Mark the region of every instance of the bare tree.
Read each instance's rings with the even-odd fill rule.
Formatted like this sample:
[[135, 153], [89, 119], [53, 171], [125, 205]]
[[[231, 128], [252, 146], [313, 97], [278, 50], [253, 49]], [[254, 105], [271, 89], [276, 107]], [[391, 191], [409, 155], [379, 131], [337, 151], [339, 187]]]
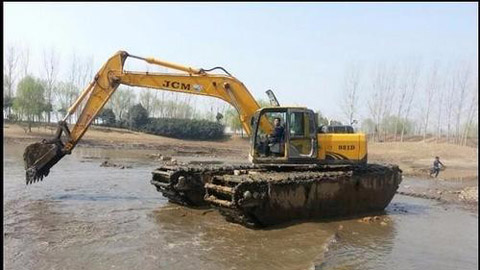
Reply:
[[[49, 52], [43, 50], [43, 70], [46, 86], [46, 96], [47, 102], [49, 106], [53, 107], [52, 102], [53, 104], [52, 96], [54, 89], [58, 73], [59, 58], [54, 49], [50, 48]], [[47, 119], [49, 124], [51, 121], [51, 111], [48, 111]]]
[[21, 55], [21, 62], [22, 72], [22, 76], [25, 77], [28, 75], [29, 64], [30, 56], [30, 50], [28, 45], [25, 45], [22, 50]]
[[183, 115], [184, 114], [183, 118], [189, 119], [193, 117], [193, 107], [191, 106], [192, 100], [193, 99], [195, 103], [195, 99], [192, 98], [194, 98], [193, 95], [185, 95], [184, 94], [185, 98], [183, 103], [185, 104], [184, 109]]
[[[163, 113], [164, 109], [163, 105], [162, 96], [164, 96], [164, 91], [161, 92], [163, 93], [155, 93], [152, 103], [152, 116], [155, 117], [159, 117], [159, 118], [163, 117]], [[160, 95], [160, 99], [159, 97]]]
[[374, 141], [378, 140], [378, 136], [379, 128], [381, 117], [381, 110], [383, 106], [382, 101], [383, 103], [383, 96], [382, 87], [384, 79], [384, 75], [382, 71], [384, 69], [377, 65], [374, 72], [372, 76], [372, 94], [369, 99], [368, 105], [370, 116], [374, 123], [374, 135], [373, 137]]
[[165, 112], [166, 94], [168, 94], [164, 91], [162, 91], [161, 95], [160, 93], [160, 98], [155, 104], [156, 109], [159, 113], [159, 117], [165, 117]]
[[369, 100], [368, 104], [370, 115], [374, 123], [374, 141], [375, 139], [379, 140], [379, 137], [383, 130], [384, 136], [385, 138], [386, 134], [385, 127], [381, 125], [382, 121], [390, 114], [391, 108], [392, 97], [394, 94], [394, 90], [396, 82], [396, 76], [395, 69], [391, 68], [390, 69], [384, 64], [376, 65], [374, 73], [372, 77], [372, 94]]
[[382, 114], [382, 122], [385, 122], [385, 127], [383, 128], [384, 134], [384, 141], [386, 141], [387, 131], [386, 125], [387, 126], [389, 125], [386, 122], [390, 115], [392, 110], [393, 105], [393, 101], [395, 100], [397, 77], [396, 67], [392, 65], [387, 71], [387, 75], [383, 91], [385, 92], [383, 97], [385, 99], [383, 103]]
[[17, 73], [16, 73], [19, 57], [19, 56], [13, 45], [9, 45], [6, 49], [4, 60], [3, 69], [4, 75], [3, 79], [4, 79], [3, 83], [4, 105], [4, 109], [7, 109], [7, 116], [11, 114], [12, 101], [14, 94], [14, 85], [17, 78]]
[[407, 84], [407, 91], [405, 99], [406, 105], [405, 112], [404, 110], [403, 117], [401, 135], [400, 141], [403, 142], [405, 131], [406, 122], [408, 121], [410, 114], [414, 98], [418, 87], [418, 83], [420, 75], [420, 67], [418, 63], [411, 68], [409, 70], [408, 74], [406, 78]]
[[[76, 97], [88, 86], [89, 82], [93, 80], [93, 57], [89, 57], [84, 59], [85, 60], [80, 60], [75, 51], [72, 54], [72, 56], [69, 70], [67, 75], [69, 83], [74, 86], [77, 90]], [[85, 102], [83, 102], [74, 113], [72, 117], [77, 118], [79, 113], [85, 104]]]
[[158, 91], [155, 91], [152, 95], [151, 104], [150, 102], [151, 109], [150, 107], [151, 112], [150, 117], [156, 117], [157, 113], [157, 108], [155, 103], [157, 102], [158, 98]]
[[395, 121], [396, 121], [394, 127], [394, 141], [398, 140], [397, 139], [398, 126], [398, 122], [400, 119], [402, 111], [403, 112], [405, 104], [407, 98], [408, 86], [408, 78], [410, 74], [411, 70], [409, 65], [403, 67], [402, 71], [400, 76], [401, 76], [397, 87], [399, 96], [398, 100], [397, 111]]
[[345, 115], [348, 120], [348, 124], [351, 124], [357, 111], [358, 97], [358, 93], [360, 85], [360, 68], [356, 65], [352, 65], [348, 67], [348, 68], [344, 78], [343, 95], [341, 107]]
[[458, 71], [456, 80], [458, 88], [457, 95], [458, 99], [457, 100], [455, 115], [455, 131], [456, 143], [459, 144], [461, 143], [461, 128], [460, 128], [463, 109], [465, 101], [466, 94], [471, 74], [470, 65], [466, 64], [465, 65], [461, 65]]
[[[155, 117], [156, 112], [159, 106], [158, 105], [158, 100], [157, 95], [158, 97], [158, 91], [152, 91], [152, 89], [148, 88], [143, 88], [139, 95], [139, 102], [147, 111], [149, 116], [151, 117]], [[145, 64], [145, 69], [148, 74], [150, 67], [148, 64]]]
[[140, 92], [139, 99], [140, 104], [145, 108], [150, 116], [153, 115], [153, 111], [154, 103], [155, 96], [153, 91], [150, 89], [146, 88], [141, 90], [144, 90]]
[[456, 81], [455, 83], [456, 76], [450, 69], [448, 79], [446, 83], [446, 103], [445, 101], [446, 117], [447, 130], [446, 139], [447, 143], [449, 143], [451, 134], [453, 110], [454, 104], [454, 99], [456, 87]]
[[[69, 88], [68, 86], [69, 91], [74, 90], [76, 90], [75, 97], [74, 95], [75, 99], [79, 94], [82, 88], [79, 85], [79, 65], [75, 51], [72, 54], [72, 56], [70, 66], [67, 77], [68, 77], [68, 82]], [[77, 119], [79, 110], [77, 109], [73, 114], [73, 116], [69, 118], [69, 121], [73, 120], [71, 119], [73, 118]], [[73, 93], [69, 92], [69, 96]], [[79, 108], [80, 108], [84, 107], [80, 105]]]
[[84, 60], [78, 63], [78, 70], [79, 74], [77, 75], [79, 76], [78, 81], [79, 86], [78, 84], [79, 89], [84, 89], [93, 79], [93, 65], [94, 61], [93, 60], [93, 56], [88, 56], [90, 57], [85, 57]]
[[110, 106], [120, 121], [125, 119], [124, 118], [125, 114], [131, 106], [133, 106], [135, 102], [135, 95], [132, 90], [131, 87], [119, 87], [113, 94], [111, 97], [110, 102]]
[[77, 57], [75, 52], [72, 53], [72, 54], [69, 72], [68, 75], [68, 82], [76, 86], [78, 85], [77, 81], [78, 75], [78, 66]]
[[438, 87], [438, 63], [436, 62], [432, 65], [428, 80], [424, 88], [425, 101], [426, 101], [423, 114], [423, 140], [425, 140], [427, 135], [429, 120], [430, 122], [430, 116], [434, 95], [437, 91]]
[[465, 126], [464, 130], [463, 135], [462, 145], [466, 145], [468, 140], [468, 138], [473, 121], [478, 112], [478, 77], [475, 82], [475, 87], [471, 87], [472, 91], [471, 92], [471, 96], [470, 103], [467, 114]]
[[435, 92], [435, 96], [434, 100], [436, 100], [438, 105], [436, 113], [437, 115], [437, 120], [435, 136], [437, 144], [440, 138], [441, 140], [442, 132], [442, 116], [444, 101], [444, 92], [446, 91], [445, 82], [445, 76], [441, 75], [443, 76], [438, 76], [436, 84], [437, 88]]
[[[55, 91], [56, 93], [55, 97], [56, 103], [58, 103], [60, 107], [60, 112], [62, 113], [62, 117], [66, 115], [68, 109], [73, 103], [77, 96], [78, 92], [78, 91], [77, 87], [70, 82], [59, 82], [59, 83], [55, 85]], [[68, 120], [71, 122], [71, 116]]]

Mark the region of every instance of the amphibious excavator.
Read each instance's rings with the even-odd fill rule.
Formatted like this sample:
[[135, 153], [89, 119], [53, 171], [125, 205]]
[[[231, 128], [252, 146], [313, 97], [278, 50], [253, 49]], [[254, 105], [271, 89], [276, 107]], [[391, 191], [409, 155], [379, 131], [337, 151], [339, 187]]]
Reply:
[[[169, 201], [188, 206], [214, 206], [229, 220], [250, 227], [271, 225], [295, 219], [348, 216], [383, 210], [392, 199], [401, 181], [401, 170], [394, 164], [367, 164], [367, 141], [364, 133], [356, 133], [349, 127], [338, 133], [335, 128], [319, 127], [315, 113], [310, 109], [302, 107], [280, 106], [272, 91], [267, 91], [272, 106], [261, 108], [244, 84], [221, 67], [209, 69], [199, 69], [163, 61], [153, 58], [145, 58], [118, 51], [106, 62], [68, 110], [66, 116], [60, 121], [54, 138], [30, 145], [26, 149], [24, 155], [27, 184], [41, 180], [49, 174], [50, 170], [59, 160], [72, 151], [119, 85], [142, 87], [219, 98], [229, 103], [237, 110], [243, 128], [250, 138], [249, 164], [206, 166], [191, 165], [181, 166], [163, 165], [153, 171], [151, 182]], [[129, 57], [178, 71], [176, 73], [158, 73], [125, 71], [124, 64]], [[66, 121], [75, 115], [79, 115], [71, 131]], [[280, 126], [283, 131], [280, 138], [272, 139], [272, 133]], [[220, 69], [221, 74], [212, 72]]]

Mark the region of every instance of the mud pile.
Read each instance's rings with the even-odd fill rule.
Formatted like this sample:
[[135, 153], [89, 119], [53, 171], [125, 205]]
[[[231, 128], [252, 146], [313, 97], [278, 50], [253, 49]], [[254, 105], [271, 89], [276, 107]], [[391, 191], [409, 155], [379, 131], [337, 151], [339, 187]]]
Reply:
[[478, 203], [478, 187], [470, 187], [462, 190], [459, 195], [459, 198], [464, 201], [470, 203]]
[[107, 160], [106, 160], [100, 164], [100, 167], [112, 167], [122, 169], [129, 169], [133, 167], [129, 165], [124, 165], [111, 162]]

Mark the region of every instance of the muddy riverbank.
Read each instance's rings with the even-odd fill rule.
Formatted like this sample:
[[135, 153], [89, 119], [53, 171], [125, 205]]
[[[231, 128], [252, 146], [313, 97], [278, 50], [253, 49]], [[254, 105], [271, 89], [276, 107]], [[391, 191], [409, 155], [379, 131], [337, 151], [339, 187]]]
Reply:
[[[247, 138], [238, 138], [240, 137], [227, 138], [222, 141], [190, 141], [153, 135], [121, 129], [100, 127], [92, 126], [85, 134], [76, 147], [83, 147], [107, 149], [144, 150], [148, 151], [154, 150], [156, 154], [161, 154], [170, 156], [174, 155], [189, 156], [222, 157], [238, 157], [238, 159], [247, 159], [249, 143]], [[31, 133], [26, 133], [19, 125], [4, 125], [4, 143], [11, 144], [18, 144], [27, 145], [45, 138], [51, 138], [54, 134], [55, 129], [51, 127], [43, 128], [45, 127], [34, 128]]]
[[[478, 152], [477, 148], [442, 143], [408, 142], [401, 143], [397, 142], [390, 142], [386, 143], [369, 143], [368, 148], [368, 157], [370, 162], [382, 162], [398, 164], [404, 170], [404, 175], [426, 178], [435, 156], [440, 156], [443, 162], [448, 168], [440, 173], [440, 179], [449, 180], [465, 180], [478, 178]], [[172, 155], [184, 155], [212, 157], [235, 157], [239, 159], [247, 159], [250, 145], [248, 138], [241, 138], [237, 136], [233, 136], [221, 141], [189, 141], [153, 135], [121, 129], [91, 126], [77, 146], [82, 147], [89, 147], [114, 149], [158, 150], [157, 154]], [[39, 139], [52, 137], [55, 131], [54, 127], [43, 127], [33, 128], [31, 133], [26, 133], [21, 126], [14, 124], [4, 124], [4, 142], [26, 144], [38, 141]]]

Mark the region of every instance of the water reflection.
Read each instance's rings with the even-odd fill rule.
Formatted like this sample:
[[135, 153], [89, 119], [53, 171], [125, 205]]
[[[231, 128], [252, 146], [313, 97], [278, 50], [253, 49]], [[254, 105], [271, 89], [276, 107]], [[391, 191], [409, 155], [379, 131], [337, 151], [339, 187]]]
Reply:
[[397, 195], [386, 210], [387, 216], [393, 222], [383, 226], [359, 223], [348, 223], [347, 230], [340, 231], [337, 238], [331, 244], [328, 251], [316, 263], [315, 269], [361, 269], [477, 269], [478, 265], [478, 243], [477, 236], [479, 231], [474, 229], [478, 224], [478, 216], [474, 217], [455, 207], [445, 207], [434, 201]]
[[[229, 223], [219, 214], [215, 211], [209, 210], [199, 210], [179, 207], [172, 204], [168, 204], [155, 210], [149, 215], [158, 226], [158, 230], [164, 234], [171, 249], [180, 249], [191, 256], [207, 260], [212, 264], [214, 269], [236, 268], [241, 269], [308, 269], [313, 266], [313, 262], [319, 255], [324, 253], [333, 236], [336, 234], [339, 224], [343, 224], [344, 228], [340, 233], [346, 233], [356, 226], [370, 226], [358, 223], [354, 221], [316, 222], [309, 221], [290, 225], [282, 229], [272, 229], [256, 230], [248, 229], [240, 225]], [[384, 228], [371, 232], [372, 235], [377, 233], [377, 237], [392, 240], [392, 223]]]
[[326, 253], [316, 259], [315, 269], [370, 269], [372, 265], [381, 269], [388, 269], [387, 262], [383, 258], [392, 252], [396, 234], [396, 223], [394, 219], [388, 215], [380, 215], [377, 220], [359, 219], [346, 222], [343, 229], [338, 231], [335, 238], [331, 242]]
[[137, 196], [123, 196], [107, 195], [103, 195], [97, 194], [99, 195], [91, 194], [82, 194], [84, 193], [74, 194], [71, 193], [67, 194], [58, 194], [54, 196], [51, 197], [51, 199], [56, 200], [60, 200], [65, 201], [69, 200], [78, 201], [121, 201], [140, 200], [149, 199], [154, 200], [158, 199], [158, 197], [154, 197], [148, 198]]

